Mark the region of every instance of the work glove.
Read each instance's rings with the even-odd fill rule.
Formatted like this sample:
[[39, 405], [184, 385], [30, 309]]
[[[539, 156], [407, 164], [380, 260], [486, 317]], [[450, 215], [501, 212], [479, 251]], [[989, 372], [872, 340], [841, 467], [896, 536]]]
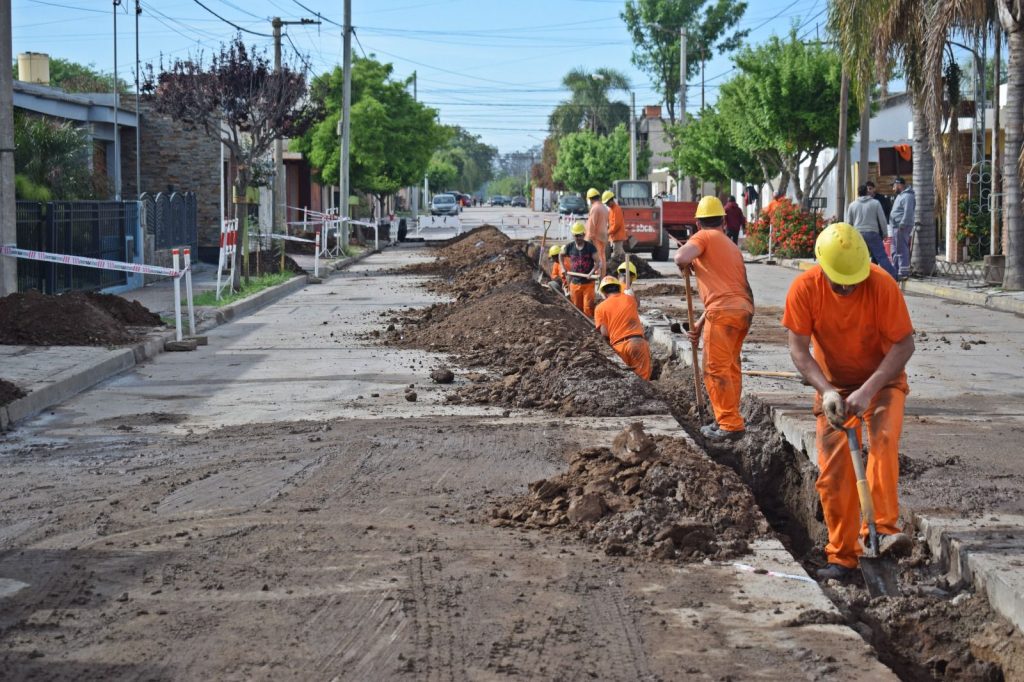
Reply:
[[823, 412], [832, 426], [837, 429], [844, 429], [843, 425], [845, 421], [845, 404], [841, 395], [836, 391], [829, 391], [822, 395], [822, 406]]

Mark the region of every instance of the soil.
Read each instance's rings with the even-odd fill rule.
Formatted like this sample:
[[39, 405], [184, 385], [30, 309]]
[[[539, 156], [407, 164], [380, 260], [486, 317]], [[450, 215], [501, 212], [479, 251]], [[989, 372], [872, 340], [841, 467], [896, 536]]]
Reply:
[[27, 395], [25, 391], [15, 384], [4, 379], [0, 379], [0, 407]]
[[647, 284], [642, 277], [635, 285], [637, 295], [641, 297], [671, 296], [685, 299], [685, 288], [682, 284], [666, 283]]
[[448, 278], [455, 276], [461, 269], [477, 265], [488, 259], [496, 256], [513, 245], [513, 241], [493, 225], [483, 225], [468, 232], [440, 243], [437, 247], [436, 260], [430, 263], [420, 263], [404, 267], [400, 271], [409, 274], [436, 274]]
[[[134, 343], [144, 335], [144, 330], [127, 328], [128, 323], [119, 318], [149, 319], [144, 308], [101, 295], [73, 292], [53, 296], [31, 291], [24, 293], [12, 294], [0, 299], [0, 344], [10, 345], [67, 346], [73, 345], [96, 346], [114, 346]], [[141, 323], [150, 326], [161, 323], [157, 317], [155, 321]]]
[[530, 484], [530, 495], [503, 504], [494, 509], [492, 526], [518, 525], [543, 528], [560, 526], [572, 529], [610, 555], [636, 555], [652, 559], [691, 561], [729, 559], [747, 553], [750, 542], [769, 533], [768, 525], [749, 491], [733, 471], [715, 463], [681, 439], [665, 437], [652, 438], [645, 434], [641, 423], [634, 423], [615, 438], [611, 449], [599, 448], [578, 451], [570, 456], [568, 472]]
[[[275, 274], [281, 272], [280, 263], [280, 255], [278, 250], [276, 248], [259, 251], [251, 251], [249, 255], [250, 257], [250, 274], [253, 276], [264, 274]], [[299, 274], [306, 274], [306, 270], [299, 265], [286, 253], [285, 258], [285, 266], [283, 271]], [[242, 261], [239, 261], [239, 267], [242, 268]], [[312, 254], [312, 246], [308, 252]]]
[[85, 295], [91, 302], [108, 313], [116, 320], [127, 326], [165, 326], [160, 316], [154, 313], [137, 301], [129, 301], [119, 296], [89, 292]]

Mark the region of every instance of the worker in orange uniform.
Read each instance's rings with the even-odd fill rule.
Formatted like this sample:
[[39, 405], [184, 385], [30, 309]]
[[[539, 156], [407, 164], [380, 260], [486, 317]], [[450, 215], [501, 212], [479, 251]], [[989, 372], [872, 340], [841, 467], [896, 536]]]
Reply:
[[704, 312], [688, 333], [695, 344], [703, 332], [704, 349], [703, 353], [704, 379], [716, 422], [701, 427], [702, 434], [709, 440], [734, 440], [742, 437], [745, 432], [745, 423], [739, 409], [742, 384], [740, 357], [743, 342], [749, 330], [754, 310], [753, 297], [747, 278], [743, 257], [739, 249], [725, 233], [725, 210], [720, 200], [712, 195], [700, 199], [695, 215], [700, 230], [676, 251], [675, 262], [685, 274], [687, 266], [695, 270], [699, 293], [704, 305]]
[[606, 190], [601, 197], [602, 202], [609, 210], [609, 219], [608, 236], [612, 249], [612, 257], [617, 260], [625, 261], [625, 243], [627, 239], [627, 235], [622, 208], [617, 202], [614, 193], [610, 190]]
[[639, 316], [636, 297], [623, 294], [623, 285], [615, 276], [607, 276], [601, 281], [600, 291], [606, 297], [596, 308], [594, 316], [595, 324], [602, 336], [607, 339], [612, 347], [627, 366], [643, 379], [650, 380], [652, 369], [650, 351]]
[[597, 254], [599, 261], [599, 274], [602, 279], [607, 273], [607, 249], [609, 237], [609, 209], [601, 202], [601, 193], [595, 188], [590, 188], [587, 193], [587, 197], [590, 202], [590, 208], [586, 226], [586, 235], [587, 241], [591, 242], [597, 250]]
[[623, 292], [634, 296], [631, 286], [638, 278], [638, 274], [636, 266], [631, 262], [623, 261], [617, 268], [617, 277], [622, 284]]
[[582, 222], [577, 222], [569, 229], [574, 239], [562, 249], [562, 266], [567, 273], [578, 273], [569, 277], [569, 292], [572, 303], [588, 317], [593, 319], [595, 300], [595, 286], [593, 275], [596, 268], [596, 259], [597, 251], [594, 245], [585, 239], [586, 227]]
[[549, 249], [549, 259], [551, 262], [550, 280], [549, 284], [557, 293], [562, 293], [568, 290], [564, 269], [561, 262], [561, 253], [562, 247], [553, 244]]
[[[844, 222], [828, 226], [816, 239], [815, 252], [818, 265], [798, 275], [789, 288], [783, 316], [791, 357], [804, 379], [817, 390], [814, 407], [819, 474], [816, 484], [828, 529], [827, 566], [817, 572], [821, 579], [843, 579], [858, 566], [858, 536], [868, 534], [862, 525], [856, 483], [844, 422], [853, 415], [863, 417], [871, 450], [866, 472], [876, 517], [880, 552], [895, 554], [907, 551], [913, 543], [898, 527], [898, 449], [908, 388], [905, 366], [915, 349], [912, 325], [906, 303], [895, 279], [871, 262], [868, 247], [856, 228]], [[808, 349], [813, 341], [814, 355]]]

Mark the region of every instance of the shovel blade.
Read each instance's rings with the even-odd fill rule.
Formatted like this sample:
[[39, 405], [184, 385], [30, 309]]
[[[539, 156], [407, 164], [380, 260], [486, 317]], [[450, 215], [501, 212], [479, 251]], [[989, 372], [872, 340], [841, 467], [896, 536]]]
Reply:
[[861, 556], [859, 563], [867, 590], [872, 597], [897, 597], [901, 595], [896, 572], [896, 565], [889, 558]]

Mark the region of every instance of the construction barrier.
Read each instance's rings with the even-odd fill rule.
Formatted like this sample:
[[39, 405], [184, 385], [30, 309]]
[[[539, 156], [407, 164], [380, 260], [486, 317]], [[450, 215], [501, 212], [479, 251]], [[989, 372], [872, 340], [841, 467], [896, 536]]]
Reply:
[[285, 241], [290, 241], [300, 243], [314, 244], [314, 276], [318, 278], [318, 263], [321, 251], [321, 233], [317, 231], [313, 240], [282, 234], [274, 233], [270, 235], [272, 239], [279, 239]]
[[174, 279], [176, 339], [182, 341], [181, 302], [181, 279], [185, 278], [187, 301], [191, 333], [195, 334], [195, 323], [192, 291], [190, 250], [185, 248], [184, 269], [179, 261], [180, 249], [172, 249], [172, 267], [168, 268], [137, 263], [131, 263], [63, 254], [21, 249], [13, 245], [2, 245], [0, 249], [0, 255], [19, 259], [39, 261], [82, 267], [170, 277]]
[[374, 230], [374, 245], [375, 250], [379, 250], [379, 228], [377, 223], [356, 220], [351, 218], [346, 217], [341, 219], [341, 222], [347, 223], [348, 225], [352, 225], [370, 227]]
[[[233, 286], [234, 281], [238, 231], [238, 218], [229, 220], [222, 220], [220, 236], [220, 246], [215, 297], [218, 302], [221, 298], [223, 286]], [[230, 263], [230, 275], [227, 281], [222, 286], [222, 272]]]

